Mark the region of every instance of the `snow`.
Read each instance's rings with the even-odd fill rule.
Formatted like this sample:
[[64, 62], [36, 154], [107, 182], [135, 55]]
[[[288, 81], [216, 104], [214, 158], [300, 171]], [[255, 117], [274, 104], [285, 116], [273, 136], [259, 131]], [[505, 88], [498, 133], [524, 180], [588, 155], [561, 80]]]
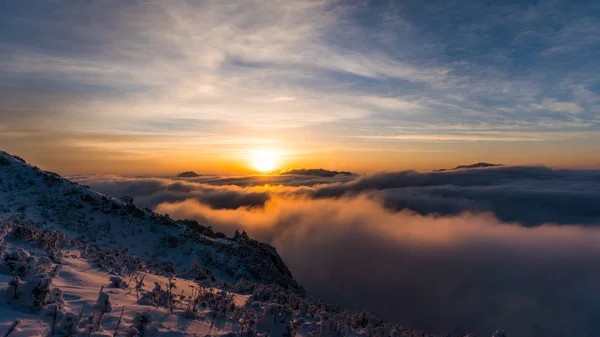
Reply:
[[[130, 289], [121, 289], [107, 288], [112, 275], [93, 265], [89, 260], [79, 257], [73, 257], [80, 255], [75, 251], [70, 251], [66, 254], [72, 257], [64, 258], [62, 270], [52, 283], [56, 287], [62, 290], [65, 303], [64, 308], [66, 312], [79, 313], [83, 311], [83, 317], [89, 316], [92, 312], [101, 287], [105, 287], [103, 291], [108, 294], [112, 305], [112, 312], [102, 318], [102, 329], [111, 336], [115, 330], [121, 308], [124, 308], [123, 322], [132, 322], [136, 313], [148, 311], [155, 319], [154, 323], [158, 328], [161, 336], [203, 336], [209, 334], [211, 323], [207, 320], [186, 320], [181, 318], [182, 309], [177, 308], [172, 316], [166, 308], [157, 308], [137, 304], [135, 292]], [[0, 313], [0, 331], [6, 331], [15, 319], [19, 318], [23, 321], [10, 336], [48, 336], [51, 329], [49, 321], [32, 314], [28, 314], [18, 310], [11, 310], [9, 306], [2, 306]], [[199, 287], [195, 281], [177, 279], [177, 289], [187, 296], [191, 296], [191, 290]], [[166, 285], [169, 279], [162, 276], [148, 274], [145, 282], [144, 291], [151, 291], [155, 281]], [[235, 295], [236, 305], [241, 306], [245, 305], [248, 295]], [[7, 284], [8, 276], [2, 275], [3, 284]], [[228, 333], [233, 328], [230, 323], [226, 327]], [[9, 251], [15, 248], [15, 244], [9, 244]], [[224, 327], [213, 328], [218, 332]], [[125, 324], [121, 329], [125, 332]]]

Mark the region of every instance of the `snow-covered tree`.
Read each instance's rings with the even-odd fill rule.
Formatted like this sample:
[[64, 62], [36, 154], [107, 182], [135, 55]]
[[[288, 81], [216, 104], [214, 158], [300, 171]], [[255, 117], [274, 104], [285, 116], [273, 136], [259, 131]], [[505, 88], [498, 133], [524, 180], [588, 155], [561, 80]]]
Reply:
[[139, 312], [134, 316], [133, 323], [129, 330], [137, 331], [137, 335], [132, 336], [147, 337], [155, 336], [158, 332], [157, 328], [151, 325], [154, 319], [154, 317], [147, 311], [141, 313]]
[[108, 294], [104, 292], [100, 292], [99, 296], [96, 303], [94, 307], [93, 319], [93, 323], [95, 327], [95, 331], [100, 331], [102, 318], [104, 314], [112, 312], [112, 305]]
[[122, 278], [117, 276], [114, 276], [110, 278], [110, 283], [109, 287], [113, 288], [124, 289], [128, 288], [128, 286], [126, 282], [124, 282]]

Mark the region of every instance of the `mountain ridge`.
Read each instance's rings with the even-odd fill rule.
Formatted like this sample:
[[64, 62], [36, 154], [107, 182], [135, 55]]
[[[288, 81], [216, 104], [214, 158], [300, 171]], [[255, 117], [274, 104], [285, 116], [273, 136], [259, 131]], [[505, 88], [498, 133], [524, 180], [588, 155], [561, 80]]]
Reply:
[[302, 293], [303, 289], [296, 281], [274, 247], [246, 237], [228, 238], [223, 234], [214, 231], [208, 222], [201, 224], [194, 220], [173, 220], [167, 215], [162, 215], [116, 198], [107, 196], [64, 178], [55, 173], [43, 171], [25, 162], [22, 158], [0, 151], [0, 218], [11, 218], [32, 223], [41, 228], [58, 230], [71, 238], [87, 242], [108, 250], [117, 249], [143, 258], [150, 264], [177, 273], [189, 273], [194, 261], [227, 282], [237, 282], [243, 279], [264, 284], [275, 283], [285, 288]]
[[281, 175], [304, 175], [321, 177], [326, 178], [333, 177], [339, 175], [354, 175], [354, 173], [345, 171], [333, 171], [320, 168], [316, 169], [296, 169], [286, 170], [279, 173]]
[[183, 178], [191, 178], [198, 177], [202, 176], [193, 171], [184, 171], [186, 172], [182, 172], [176, 175], [176, 177]]
[[432, 171], [436, 172], [440, 172], [456, 170], [467, 169], [487, 168], [494, 167], [501, 167], [505, 165], [501, 164], [496, 164], [484, 162], [480, 162], [476, 163], [467, 165], [460, 165], [455, 167], [451, 169], [437, 169]]

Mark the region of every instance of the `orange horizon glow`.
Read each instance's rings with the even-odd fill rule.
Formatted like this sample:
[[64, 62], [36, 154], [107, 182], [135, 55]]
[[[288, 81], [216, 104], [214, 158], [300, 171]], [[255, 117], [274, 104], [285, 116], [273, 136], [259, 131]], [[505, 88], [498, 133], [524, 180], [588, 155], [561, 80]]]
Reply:
[[171, 175], [190, 170], [200, 174], [233, 176], [276, 173], [285, 170], [307, 168], [319, 168], [338, 171], [349, 171], [359, 174], [367, 174], [384, 171], [398, 171], [407, 170], [428, 171], [479, 162], [487, 162], [508, 165], [543, 165], [556, 168], [591, 169], [600, 167], [600, 161], [589, 157], [584, 157], [583, 153], [592, 149], [582, 148], [578, 151], [567, 151], [568, 148], [555, 147], [551, 150], [534, 144], [520, 144], [521, 154], [504, 148], [497, 148], [492, 151], [485, 151], [474, 146], [476, 144], [463, 144], [463, 152], [450, 149], [435, 152], [425, 147], [423, 151], [407, 147], [403, 149], [382, 149], [378, 151], [360, 150], [339, 150], [335, 148], [314, 150], [317, 144], [304, 148], [294, 147], [290, 141], [285, 144], [277, 147], [248, 147], [224, 148], [218, 151], [183, 150], [169, 153], [124, 152], [99, 153], [93, 150], [83, 151], [60, 151], [42, 150], [34, 151], [11, 147], [2, 149], [12, 154], [19, 155], [32, 164], [44, 169], [64, 175], [90, 174], [143, 175]]

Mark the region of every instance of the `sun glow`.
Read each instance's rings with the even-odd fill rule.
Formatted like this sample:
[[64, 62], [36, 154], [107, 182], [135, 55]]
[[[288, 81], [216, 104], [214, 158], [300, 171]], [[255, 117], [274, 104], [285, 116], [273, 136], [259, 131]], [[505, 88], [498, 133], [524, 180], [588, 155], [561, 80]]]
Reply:
[[278, 152], [274, 150], [265, 149], [261, 149], [252, 151], [250, 155], [250, 164], [254, 169], [263, 173], [273, 172], [278, 168], [279, 162], [279, 156]]

